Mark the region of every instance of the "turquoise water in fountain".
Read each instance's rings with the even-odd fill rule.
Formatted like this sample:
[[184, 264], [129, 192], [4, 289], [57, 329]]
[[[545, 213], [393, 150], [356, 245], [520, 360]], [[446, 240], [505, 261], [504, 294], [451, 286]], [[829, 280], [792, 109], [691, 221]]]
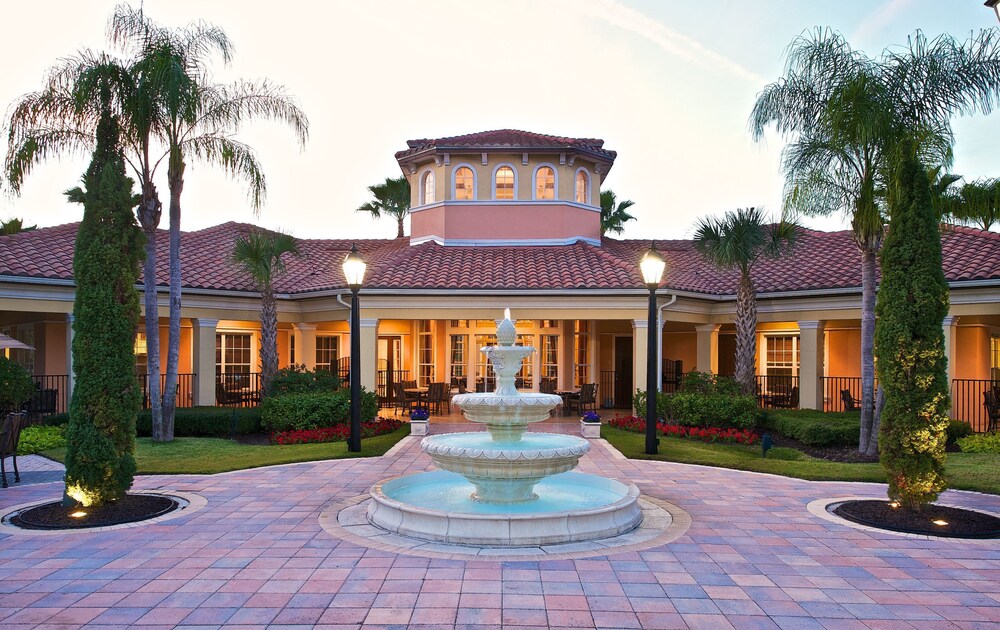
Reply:
[[[409, 505], [440, 511], [475, 514], [539, 514], [592, 509], [610, 505], [622, 499], [628, 489], [625, 485], [610, 479], [578, 472], [568, 472], [545, 478], [533, 487], [538, 499], [521, 503], [490, 504], [472, 500], [471, 496], [476, 488], [461, 475], [444, 471], [433, 471], [397, 478], [382, 484], [382, 491], [385, 496]], [[449, 437], [455, 434], [449, 434], [439, 437]]]
[[548, 449], [556, 449], [579, 445], [581, 439], [573, 436], [535, 432], [525, 432], [518, 441], [504, 440], [493, 440], [491, 434], [487, 432], [477, 432], [454, 433], [435, 435], [425, 439], [439, 445], [490, 451], [506, 451], [515, 452]]

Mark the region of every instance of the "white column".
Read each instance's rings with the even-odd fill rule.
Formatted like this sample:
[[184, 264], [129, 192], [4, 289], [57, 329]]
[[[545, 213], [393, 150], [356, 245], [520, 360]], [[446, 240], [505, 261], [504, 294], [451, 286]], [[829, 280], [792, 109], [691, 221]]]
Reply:
[[645, 389], [646, 387], [648, 353], [647, 352], [649, 328], [646, 320], [632, 320], [633, 334], [633, 388]]
[[295, 323], [293, 326], [293, 334], [295, 338], [295, 344], [296, 362], [299, 364], [304, 364], [307, 369], [314, 370], [316, 363], [316, 324], [310, 323]]
[[798, 322], [800, 332], [799, 345], [799, 407], [803, 409], [824, 410], [824, 389], [821, 378], [824, 374], [825, 321], [810, 320]]
[[219, 319], [192, 318], [192, 364], [196, 373], [194, 387], [194, 404], [198, 406], [216, 406], [216, 335]]
[[[955, 369], [956, 365], [955, 349], [957, 344], [957, 328], [959, 317], [951, 315], [944, 317], [942, 324], [944, 336], [944, 352], [947, 364], [947, 388], [950, 393], [952, 390], [952, 383], [956, 373]], [[955, 406], [952, 405], [950, 414], [954, 419], [955, 410]]]
[[718, 374], [718, 345], [719, 331], [722, 325], [714, 324], [696, 325], [697, 345], [697, 349], [696, 370], [700, 372], [709, 372], [714, 374]]
[[75, 382], [75, 378], [73, 366], [73, 354], [74, 324], [75, 318], [73, 314], [67, 314], [66, 319], [66, 358], [67, 380], [66, 403], [68, 409], [71, 400]]
[[361, 376], [361, 385], [368, 391], [376, 392], [377, 380], [377, 364], [378, 354], [377, 344], [379, 319], [372, 319], [360, 318], [360, 336], [361, 354], [360, 358]]

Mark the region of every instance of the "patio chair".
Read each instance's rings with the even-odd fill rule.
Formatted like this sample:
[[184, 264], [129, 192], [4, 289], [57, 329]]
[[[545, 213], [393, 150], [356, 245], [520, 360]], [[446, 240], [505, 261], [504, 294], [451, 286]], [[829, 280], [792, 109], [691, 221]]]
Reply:
[[407, 393], [405, 389], [413, 387], [407, 387], [407, 381], [393, 383], [395, 403], [401, 412], [406, 412], [410, 411], [416, 406], [419, 401], [419, 397], [414, 394]]
[[440, 414], [442, 405], [446, 406], [449, 414], [451, 413], [450, 406], [450, 393], [448, 383], [442, 382], [430, 383], [428, 387], [427, 399], [428, 407], [433, 406], [435, 412]]
[[988, 423], [987, 432], [995, 432], [1000, 424], [1000, 400], [998, 400], [994, 392], [989, 391], [984, 393], [984, 405], [986, 412]]
[[799, 388], [796, 386], [790, 388], [786, 394], [775, 395], [772, 400], [772, 407], [781, 408], [793, 409], [799, 407]]
[[589, 409], [590, 410], [596, 412], [597, 404], [597, 395], [598, 383], [587, 383], [581, 386], [580, 392], [578, 397], [569, 397], [568, 402], [570, 411], [575, 409], [582, 414]]
[[229, 390], [221, 382], [217, 382], [216, 387], [216, 404], [219, 406], [230, 406], [237, 407], [242, 405], [244, 399], [242, 392]]
[[539, 389], [540, 393], [553, 394], [556, 392], [556, 379], [552, 378], [542, 378], [540, 382]]
[[845, 411], [857, 411], [860, 407], [860, 401], [852, 397], [850, 390], [844, 389], [840, 392]]
[[22, 423], [26, 414], [23, 412], [19, 413], [8, 413], [4, 419], [0, 431], [0, 477], [2, 477], [2, 487], [7, 489], [8, 485], [6, 473], [5, 461], [8, 456], [12, 457], [14, 473], [14, 482], [20, 482], [19, 472], [17, 464], [16, 451], [19, 440]]

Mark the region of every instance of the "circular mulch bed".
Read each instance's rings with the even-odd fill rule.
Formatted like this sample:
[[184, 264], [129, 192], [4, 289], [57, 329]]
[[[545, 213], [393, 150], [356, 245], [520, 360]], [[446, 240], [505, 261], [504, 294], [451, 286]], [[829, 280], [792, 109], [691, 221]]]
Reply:
[[831, 505], [828, 509], [836, 515], [855, 523], [872, 527], [903, 533], [955, 538], [985, 539], [990, 538], [1000, 538], [1000, 518], [976, 511], [931, 504], [916, 512], [900, 507], [894, 508], [887, 500], [852, 500]]
[[111, 526], [141, 521], [158, 517], [177, 509], [182, 505], [178, 501], [168, 496], [145, 494], [127, 494], [123, 499], [98, 507], [63, 507], [60, 500], [26, 509], [12, 516], [9, 521], [14, 526], [26, 529], [43, 530], [81, 529]]

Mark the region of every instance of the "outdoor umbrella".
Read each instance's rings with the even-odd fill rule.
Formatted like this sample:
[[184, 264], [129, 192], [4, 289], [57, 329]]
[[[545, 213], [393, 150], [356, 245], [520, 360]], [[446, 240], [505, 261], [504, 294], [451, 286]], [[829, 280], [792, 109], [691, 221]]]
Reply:
[[4, 334], [0, 334], [0, 349], [5, 349], [9, 348], [16, 349], [21, 349], [34, 350], [34, 347]]

